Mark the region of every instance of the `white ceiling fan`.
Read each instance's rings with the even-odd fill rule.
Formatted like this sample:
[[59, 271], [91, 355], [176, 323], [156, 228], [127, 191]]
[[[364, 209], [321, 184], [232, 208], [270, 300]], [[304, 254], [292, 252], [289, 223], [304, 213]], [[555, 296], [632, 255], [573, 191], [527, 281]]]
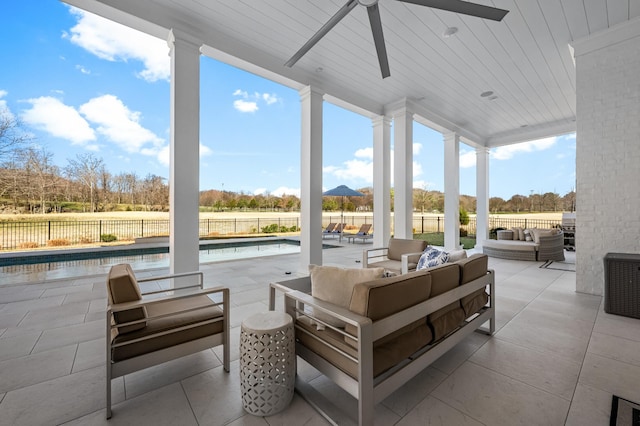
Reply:
[[[284, 64], [290, 68], [303, 56], [323, 37], [354, 8], [359, 4], [367, 8], [370, 23], [383, 79], [390, 76], [390, 72], [379, 9], [377, 0], [348, 0], [346, 4], [342, 7]], [[402, 2], [449, 11], [491, 20], [501, 21], [509, 11], [505, 10], [460, 0], [396, 0]]]

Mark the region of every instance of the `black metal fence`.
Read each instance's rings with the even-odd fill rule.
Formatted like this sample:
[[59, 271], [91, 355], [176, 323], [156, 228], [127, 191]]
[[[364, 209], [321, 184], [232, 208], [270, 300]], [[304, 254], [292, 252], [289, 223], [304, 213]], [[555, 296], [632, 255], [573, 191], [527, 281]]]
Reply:
[[[128, 241], [143, 237], [169, 235], [169, 220], [159, 220], [142, 219], [136, 220], [44, 221], [12, 221], [0, 222], [0, 249], [32, 248], [44, 246], [54, 246], [80, 244], [91, 244], [112, 239]], [[300, 229], [300, 219], [296, 217], [284, 217], [282, 218], [258, 218], [200, 219], [199, 224], [199, 233], [200, 237], [213, 236], [225, 236], [267, 233], [295, 232]], [[490, 217], [490, 229], [518, 227], [528, 228], [548, 228], [561, 225], [561, 220], [517, 219], [498, 217]], [[413, 233], [444, 232], [445, 221], [443, 216], [433, 216], [413, 215]], [[347, 229], [356, 230], [363, 224], [372, 224], [374, 215], [332, 215], [323, 217], [323, 227], [332, 222], [347, 222]], [[472, 217], [467, 225], [460, 225], [470, 235], [476, 235], [476, 220]]]

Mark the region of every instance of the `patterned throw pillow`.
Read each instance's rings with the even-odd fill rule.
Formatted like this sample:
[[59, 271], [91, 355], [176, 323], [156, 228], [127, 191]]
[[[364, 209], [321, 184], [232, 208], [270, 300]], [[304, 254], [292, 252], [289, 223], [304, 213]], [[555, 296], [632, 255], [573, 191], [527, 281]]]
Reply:
[[416, 270], [426, 269], [427, 268], [444, 264], [449, 260], [449, 253], [445, 252], [432, 247], [427, 247], [421, 256], [418, 263]]

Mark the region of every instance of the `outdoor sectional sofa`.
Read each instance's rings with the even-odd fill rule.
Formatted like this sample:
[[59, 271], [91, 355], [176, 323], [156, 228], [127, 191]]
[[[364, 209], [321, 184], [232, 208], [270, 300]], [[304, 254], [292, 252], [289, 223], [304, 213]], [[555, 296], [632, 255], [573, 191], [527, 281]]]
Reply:
[[[493, 334], [495, 327], [494, 288], [494, 272], [487, 268], [488, 260], [485, 254], [476, 254], [460, 261], [391, 277], [374, 279], [356, 283], [343, 282], [339, 284], [352, 287], [350, 299], [342, 303], [326, 301], [314, 296], [313, 269], [312, 276], [271, 284], [270, 310], [275, 308], [275, 290], [284, 292], [284, 309], [295, 319], [296, 354], [313, 366], [358, 400], [358, 424], [373, 425], [374, 406], [403, 385], [475, 330]], [[296, 388], [317, 410], [337, 424], [352, 424], [352, 419], [322, 398], [307, 382], [297, 379]], [[489, 328], [481, 327], [488, 322]], [[356, 271], [353, 280], [358, 280]]]
[[[535, 228], [531, 229], [513, 228], [510, 230], [498, 231], [498, 240], [484, 240], [482, 244], [483, 248], [483, 253], [493, 257], [515, 260], [546, 261], [550, 260], [557, 261], [564, 261], [564, 235], [562, 231], [558, 229], [541, 229]], [[527, 239], [526, 235], [530, 235], [530, 240]]]

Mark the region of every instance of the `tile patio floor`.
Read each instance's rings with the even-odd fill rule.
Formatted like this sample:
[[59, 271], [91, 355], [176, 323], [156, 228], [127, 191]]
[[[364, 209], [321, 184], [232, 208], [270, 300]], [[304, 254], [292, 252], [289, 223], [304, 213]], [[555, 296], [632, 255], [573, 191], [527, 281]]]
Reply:
[[[108, 423], [105, 419], [104, 321], [106, 301], [104, 274], [0, 286], [0, 425], [106, 424], [173, 425], [320, 425], [329, 424], [296, 394], [290, 408], [279, 414], [265, 418], [246, 415], [241, 406], [238, 364], [239, 327], [244, 317], [267, 310], [268, 283], [296, 276], [300, 256], [296, 254], [201, 265], [207, 287], [227, 286], [231, 289], [232, 365], [230, 374], [223, 373], [220, 349], [216, 348], [113, 380], [114, 416]], [[640, 321], [604, 313], [601, 297], [575, 293], [575, 273], [539, 268], [541, 263], [490, 259], [490, 266], [496, 270], [497, 332], [492, 338], [475, 333], [376, 407], [376, 425], [414, 425], [431, 424], [454, 425], [608, 425], [612, 394], [640, 402]], [[299, 374], [339, 405], [354, 411], [356, 402], [305, 363], [299, 361]], [[324, 250], [324, 264], [359, 267], [363, 244], [344, 244], [342, 248]], [[138, 275], [152, 275], [147, 270]]]

